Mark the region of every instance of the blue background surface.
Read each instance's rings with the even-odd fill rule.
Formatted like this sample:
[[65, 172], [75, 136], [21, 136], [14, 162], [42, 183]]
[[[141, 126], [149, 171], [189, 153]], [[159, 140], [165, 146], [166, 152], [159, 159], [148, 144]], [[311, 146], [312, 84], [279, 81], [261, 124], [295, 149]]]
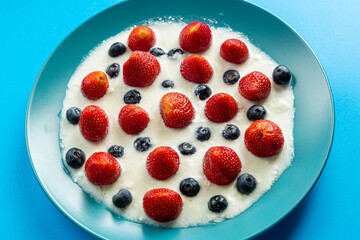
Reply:
[[[32, 86], [40, 69], [54, 48], [73, 30], [88, 18], [119, 1], [112, 0], [98, 1], [85, 0], [71, 1], [30, 1], [21, 0], [17, 1], [2, 1], [0, 28], [1, 95], [1, 139], [1, 176], [0, 187], [2, 194], [0, 201], [0, 225], [1, 239], [95, 239], [79, 228], [62, 215], [48, 199], [40, 187], [32, 170], [26, 150], [24, 129], [26, 108]], [[261, 236], [260, 240], [277, 239], [360, 239], [359, 221], [360, 209], [358, 202], [360, 196], [359, 159], [359, 145], [356, 136], [360, 134], [359, 125], [360, 80], [358, 74], [360, 50], [360, 2], [356, 0], [305, 0], [299, 1], [277, 0], [250, 0], [275, 14], [292, 26], [308, 43], [320, 60], [329, 79], [335, 101], [336, 123], [335, 137], [330, 157], [322, 175], [312, 191], [299, 206], [276, 226]]]

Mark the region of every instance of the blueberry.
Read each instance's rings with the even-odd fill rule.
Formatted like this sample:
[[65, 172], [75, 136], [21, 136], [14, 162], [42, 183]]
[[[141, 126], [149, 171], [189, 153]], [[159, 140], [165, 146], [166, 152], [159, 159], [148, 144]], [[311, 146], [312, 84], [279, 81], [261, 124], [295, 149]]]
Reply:
[[108, 67], [106, 70], [107, 75], [111, 78], [114, 78], [118, 76], [120, 71], [120, 65], [118, 63], [114, 63], [109, 66]]
[[146, 137], [141, 137], [137, 138], [134, 142], [134, 146], [136, 150], [142, 152], [146, 151], [152, 146], [150, 138]]
[[182, 143], [178, 146], [178, 148], [181, 154], [186, 155], [191, 155], [195, 153], [196, 151], [196, 150], [195, 146], [190, 143], [186, 142]]
[[81, 109], [76, 107], [73, 107], [69, 108], [66, 112], [66, 117], [68, 121], [72, 124], [77, 124], [79, 121], [80, 116], [82, 111], [81, 110]]
[[162, 56], [163, 55], [167, 53], [161, 48], [157, 47], [154, 47], [156, 48], [152, 48], [150, 51], [150, 55], [151, 54], [156, 57]]
[[173, 88], [174, 86], [174, 82], [170, 80], [166, 80], [164, 81], [163, 81], [161, 85], [162, 85], [163, 88]]
[[65, 157], [67, 164], [71, 167], [76, 169], [82, 167], [85, 162], [85, 156], [84, 152], [80, 149], [76, 148], [72, 148], [68, 150]]
[[260, 105], [254, 105], [250, 107], [247, 112], [247, 118], [252, 121], [261, 120], [259, 119], [264, 119], [266, 115], [266, 111], [264, 107]]
[[183, 180], [182, 180], [180, 184], [180, 190], [183, 195], [190, 197], [196, 196], [200, 190], [200, 186], [198, 182], [193, 178], [187, 178]]
[[175, 49], [171, 49], [167, 54], [167, 55], [170, 59], [175, 60], [177, 59], [179, 55], [181, 55], [185, 53], [181, 48], [173, 48]]
[[198, 96], [200, 100], [204, 100], [208, 98], [211, 95], [212, 91], [207, 85], [205, 85], [201, 84], [196, 87], [194, 92], [196, 96]]
[[216, 195], [211, 198], [210, 199], [208, 203], [208, 207], [210, 211], [217, 213], [219, 213], [223, 211], [227, 208], [228, 204], [228, 203], [225, 197], [221, 195]]
[[289, 83], [291, 79], [291, 74], [290, 70], [286, 67], [282, 65], [280, 65], [276, 67], [273, 72], [273, 78], [275, 83], [280, 85], [284, 85]]
[[112, 201], [115, 206], [119, 208], [124, 208], [128, 206], [132, 201], [132, 194], [126, 189], [121, 189], [118, 193], [113, 196]]
[[238, 71], [234, 70], [229, 70], [225, 72], [223, 76], [223, 80], [226, 84], [231, 85], [235, 84], [240, 78], [240, 75]]
[[124, 44], [120, 42], [115, 42], [115, 43], [110, 46], [112, 47], [110, 47], [108, 52], [109, 56], [114, 57], [120, 56], [121, 55], [125, 53], [126, 52], [126, 48]]
[[227, 124], [225, 127], [225, 128], [222, 133], [222, 135], [225, 139], [229, 140], [233, 140], [237, 139], [240, 135], [240, 131], [238, 127], [235, 125], [231, 124]]
[[126, 105], [127, 104], [135, 104], [139, 103], [142, 97], [141, 96], [140, 92], [134, 89], [131, 90], [126, 93], [125, 94], [123, 99]]
[[247, 173], [244, 173], [238, 177], [236, 185], [237, 189], [240, 193], [246, 194], [250, 194], [256, 187], [256, 182], [255, 178], [251, 175]]
[[123, 156], [124, 152], [124, 147], [119, 145], [115, 145], [111, 146], [108, 150], [108, 153], [115, 157], [115, 158], [119, 158]]
[[199, 127], [196, 131], [195, 135], [198, 140], [201, 141], [205, 141], [209, 139], [211, 135], [211, 131], [210, 128], [206, 127]]

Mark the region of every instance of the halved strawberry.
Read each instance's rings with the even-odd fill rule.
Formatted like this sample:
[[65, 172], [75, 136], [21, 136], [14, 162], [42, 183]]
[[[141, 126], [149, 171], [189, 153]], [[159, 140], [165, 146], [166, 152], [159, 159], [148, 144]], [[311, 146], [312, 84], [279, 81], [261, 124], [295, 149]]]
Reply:
[[89, 141], [99, 141], [105, 138], [108, 132], [108, 128], [109, 122], [108, 117], [104, 110], [97, 106], [93, 105], [88, 105], [90, 106], [85, 107], [81, 113], [79, 121], [79, 126], [81, 134], [82, 132], [83, 137]]
[[227, 61], [233, 63], [240, 64], [244, 62], [248, 59], [249, 55], [249, 52], [247, 47], [246, 44], [241, 41], [237, 39], [228, 39], [221, 45], [220, 52], [221, 57]]
[[205, 116], [211, 121], [216, 123], [220, 123], [229, 121], [233, 118], [234, 118], [238, 111], [238, 107], [235, 99], [230, 95], [226, 93], [219, 93], [214, 95], [206, 102], [205, 109]]
[[206, 153], [203, 160], [203, 170], [205, 175], [210, 182], [220, 185], [225, 185], [231, 183], [236, 178], [240, 171], [242, 165], [240, 160], [237, 154], [230, 148], [222, 146], [216, 146], [210, 148]]
[[248, 150], [255, 155], [259, 157], [270, 157], [276, 155], [281, 152], [284, 144], [284, 137], [282, 131], [278, 125], [273, 122], [269, 120], [258, 120], [253, 122], [246, 131], [244, 137], [245, 145]]
[[206, 50], [211, 46], [212, 38], [212, 34], [210, 29], [208, 25], [202, 22], [197, 21], [191, 23], [184, 27], [180, 33], [179, 38], [179, 43], [181, 48], [188, 52], [193, 53], [197, 53], [202, 52]]
[[148, 155], [146, 163], [147, 169], [150, 175], [154, 178], [159, 180], [163, 180], [167, 179], [172, 176], [178, 171], [180, 162], [179, 157], [176, 151], [171, 148], [171, 147], [162, 146], [155, 149]]
[[171, 128], [183, 128], [191, 124], [192, 120], [194, 117], [195, 111], [193, 106], [188, 98], [184, 95], [180, 93], [174, 92], [169, 92], [163, 96], [160, 102], [160, 112], [165, 125]]
[[109, 185], [115, 182], [119, 177], [121, 173], [121, 166], [117, 161], [111, 154], [104, 152], [96, 152], [89, 157], [85, 164], [85, 174], [89, 181], [94, 184], [102, 186], [103, 185]]
[[84, 96], [89, 99], [92, 100], [96, 100], [102, 97], [106, 94], [109, 84], [107, 77], [105, 73], [101, 71], [96, 71], [89, 73], [82, 81], [81, 86], [81, 90]]
[[155, 33], [154, 33], [152, 29], [146, 26], [139, 26], [135, 28], [131, 31], [131, 32], [128, 39], [128, 44], [129, 48], [133, 51], [148, 51], [155, 45], [156, 41]]
[[270, 94], [271, 88], [271, 83], [268, 77], [264, 74], [258, 71], [254, 71], [241, 78], [239, 82], [239, 87], [238, 89], [240, 94], [245, 98], [249, 100], [254, 101], [260, 100], [265, 98]]
[[143, 207], [145, 212], [148, 217], [158, 222], [168, 222], [176, 219], [181, 213], [183, 204], [181, 196], [179, 194], [172, 190], [164, 188], [154, 189], [150, 190], [144, 195], [143, 200]]
[[211, 78], [213, 74], [213, 70], [209, 62], [203, 57], [199, 55], [192, 55], [184, 59], [182, 63], [181, 62], [180, 70], [182, 77], [189, 81], [199, 84], [203, 84], [208, 82]]
[[160, 65], [156, 57], [147, 52], [140, 51], [136, 51], [131, 54], [129, 59], [124, 63], [123, 68], [123, 79], [126, 84], [133, 87], [145, 87], [151, 85], [154, 81], [161, 70]]
[[130, 104], [128, 104], [123, 107], [120, 111], [118, 117], [118, 122], [125, 133], [134, 135], [139, 133], [143, 131], [147, 126], [150, 119], [148, 113], [142, 108], [136, 105]]

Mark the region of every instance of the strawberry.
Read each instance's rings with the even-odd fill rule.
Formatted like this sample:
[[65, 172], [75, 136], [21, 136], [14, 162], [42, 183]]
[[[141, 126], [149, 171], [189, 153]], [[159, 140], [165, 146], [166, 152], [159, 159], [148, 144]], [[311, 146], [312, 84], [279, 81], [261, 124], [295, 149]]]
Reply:
[[241, 95], [245, 98], [252, 101], [260, 100], [265, 98], [270, 94], [271, 88], [271, 83], [268, 77], [264, 74], [260, 72], [256, 71], [254, 71], [243, 77], [239, 82], [239, 86], [238, 90]]
[[85, 97], [91, 100], [96, 100], [102, 97], [106, 94], [109, 84], [107, 77], [105, 73], [101, 71], [95, 71], [90, 73], [82, 80], [81, 87], [81, 91]]
[[117, 161], [111, 154], [104, 152], [96, 152], [89, 157], [85, 164], [85, 174], [89, 181], [94, 184], [102, 186], [103, 185], [109, 185], [113, 183], [117, 180], [121, 173], [121, 166]]
[[199, 55], [192, 55], [184, 59], [182, 63], [181, 62], [180, 70], [182, 77], [191, 82], [197, 83], [198, 84], [203, 84], [208, 82], [211, 78], [213, 74], [213, 70], [209, 62], [203, 57]]
[[219, 93], [214, 95], [206, 102], [205, 109], [205, 116], [211, 121], [216, 123], [220, 123], [229, 121], [233, 118], [234, 118], [238, 111], [238, 107], [235, 99], [230, 95], [226, 93]]
[[120, 111], [118, 117], [118, 122], [125, 133], [134, 135], [139, 133], [144, 130], [147, 126], [149, 121], [149, 116], [147, 112], [142, 108], [138, 106], [132, 104], [128, 104], [123, 107]]
[[168, 222], [176, 219], [181, 213], [183, 204], [181, 196], [176, 192], [172, 190], [164, 188], [160, 188], [156, 189], [153, 189], [146, 192], [143, 198], [143, 207], [145, 212], [148, 217], [158, 222]]
[[163, 96], [160, 102], [160, 112], [165, 125], [171, 128], [183, 128], [191, 124], [192, 120], [194, 117], [195, 111], [193, 106], [190, 101], [185, 95], [175, 92], [169, 92]]
[[148, 51], [155, 45], [156, 39], [155, 34], [152, 29], [146, 26], [139, 26], [135, 28], [131, 31], [131, 32], [128, 39], [128, 44], [129, 48], [133, 51]]
[[162, 146], [155, 149], [148, 155], [146, 163], [147, 169], [150, 175], [154, 178], [159, 180], [163, 180], [167, 179], [172, 176], [178, 171], [180, 162], [179, 157], [176, 151], [169, 147]]
[[200, 22], [196, 21], [191, 23], [184, 27], [180, 33], [179, 38], [179, 43], [182, 49], [183, 49], [188, 52], [193, 53], [197, 53], [205, 51], [210, 47], [212, 39], [212, 34], [210, 29], [208, 25], [202, 22]]
[[210, 182], [220, 185], [225, 185], [231, 183], [236, 178], [239, 173], [241, 169], [241, 162], [237, 154], [230, 148], [222, 146], [214, 146], [209, 149], [205, 154], [203, 161], [203, 170], [205, 175]]
[[131, 55], [129, 59], [124, 63], [123, 68], [123, 79], [126, 84], [133, 87], [145, 87], [151, 85], [154, 81], [161, 70], [160, 65], [156, 57], [147, 52], [139, 51], [134, 51]]
[[79, 121], [79, 126], [81, 134], [82, 132], [83, 137], [89, 141], [99, 141], [105, 138], [108, 132], [108, 130], [109, 122], [108, 117], [104, 110], [97, 106], [93, 105], [88, 105], [90, 106], [85, 107], [81, 113]]
[[244, 137], [245, 145], [248, 150], [255, 155], [259, 157], [268, 157], [276, 155], [281, 152], [284, 144], [284, 139], [282, 131], [278, 125], [271, 121], [267, 120], [257, 120], [250, 125], [246, 131]]
[[228, 39], [221, 45], [220, 50], [220, 54], [223, 59], [229, 62], [237, 64], [241, 64], [247, 60], [249, 56], [249, 52], [247, 46], [241, 41], [237, 39]]

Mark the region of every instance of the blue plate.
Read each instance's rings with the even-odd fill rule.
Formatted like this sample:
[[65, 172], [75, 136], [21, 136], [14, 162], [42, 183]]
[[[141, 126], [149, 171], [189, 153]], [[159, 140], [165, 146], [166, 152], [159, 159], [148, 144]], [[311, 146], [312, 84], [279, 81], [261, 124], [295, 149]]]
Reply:
[[[230, 238], [236, 229], [236, 239], [250, 238], [258, 235], [286, 216], [310, 191], [319, 177], [324, 167], [331, 147], [334, 130], [334, 109], [331, 91], [325, 74], [317, 58], [307, 44], [291, 27], [275, 16], [263, 9], [247, 2], [238, 0], [204, 1], [182, 0], [180, 5], [178, 1], [160, 0], [138, 0], [123, 2], [112, 7], [91, 18], [70, 34], [55, 50], [44, 65], [35, 83], [29, 100], [26, 121], [26, 134], [28, 150], [34, 172], [40, 184], [49, 198], [61, 212], [80, 227], [101, 238], [124, 239], [215, 239]], [[181, 16], [190, 21], [206, 18], [218, 21], [218, 26], [228, 25], [235, 30], [245, 33], [252, 42], [270, 55], [276, 61], [290, 68], [294, 76], [293, 81], [295, 97], [295, 126], [294, 130], [295, 148], [295, 155], [292, 166], [288, 168], [270, 190], [249, 209], [237, 217], [215, 225], [182, 229], [165, 229], [131, 222], [121, 218], [116, 218], [99, 204], [87, 196], [69, 177], [62, 168], [58, 137], [59, 127], [59, 116], [68, 81], [84, 56], [104, 39], [114, 35], [133, 24], [158, 16]]]

